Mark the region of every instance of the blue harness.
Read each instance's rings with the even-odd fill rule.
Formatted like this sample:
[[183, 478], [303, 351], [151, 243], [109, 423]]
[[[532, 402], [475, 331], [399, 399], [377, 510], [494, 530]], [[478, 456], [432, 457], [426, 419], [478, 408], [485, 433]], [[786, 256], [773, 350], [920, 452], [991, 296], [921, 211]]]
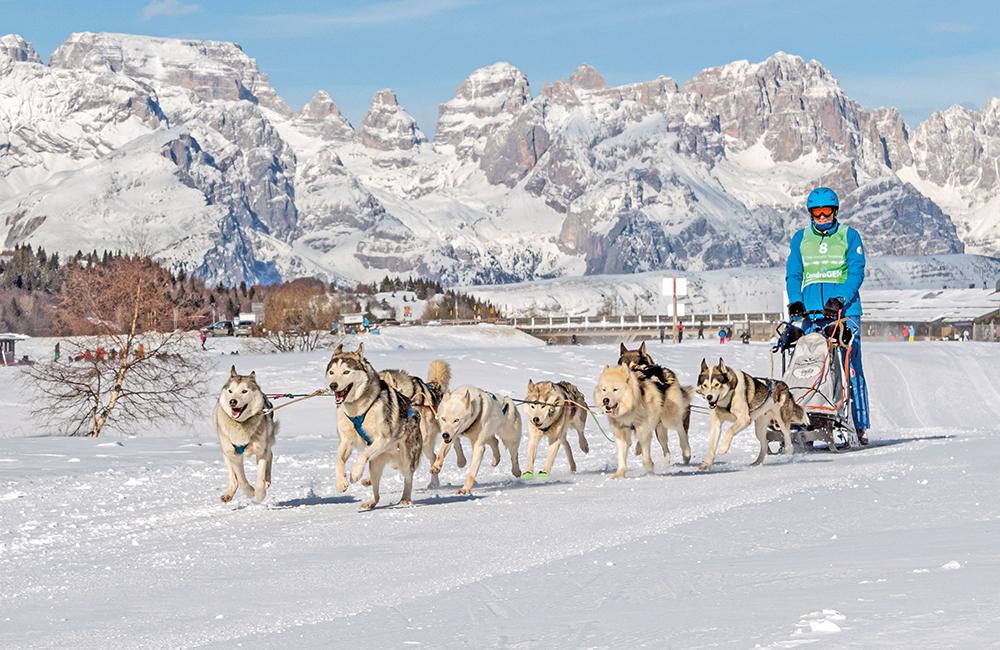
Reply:
[[[506, 415], [508, 410], [508, 403], [504, 402], [502, 408], [502, 414]], [[491, 396], [494, 401], [498, 401], [496, 395], [492, 393], [490, 393]]]
[[[352, 422], [356, 431], [361, 438], [365, 441], [368, 446], [372, 446], [372, 440], [365, 432], [362, 425], [368, 411], [371, 407], [359, 416], [354, 417], [347, 415], [348, 419]], [[412, 417], [414, 413], [414, 409], [411, 407], [408, 412], [408, 418]]]
[[765, 404], [772, 394], [773, 380], [769, 378], [768, 383], [768, 391], [763, 402], [755, 408], [751, 410], [751, 414], [752, 414], [761, 408]]
[[365, 432], [362, 425], [365, 417], [368, 411], [366, 409], [365, 413], [355, 417], [347, 415], [348, 419], [352, 422], [357, 433], [367, 443], [368, 447], [372, 444], [372, 440]]

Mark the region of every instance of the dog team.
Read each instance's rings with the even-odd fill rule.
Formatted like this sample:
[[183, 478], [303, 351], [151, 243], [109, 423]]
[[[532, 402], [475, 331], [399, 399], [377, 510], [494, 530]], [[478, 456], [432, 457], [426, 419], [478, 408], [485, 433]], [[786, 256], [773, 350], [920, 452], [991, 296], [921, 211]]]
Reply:
[[[401, 472], [404, 484], [400, 505], [411, 505], [413, 477], [423, 454], [431, 464], [429, 489], [439, 487], [439, 476], [445, 458], [454, 447], [457, 466], [469, 466], [465, 482], [457, 494], [470, 494], [488, 445], [492, 453], [491, 466], [501, 463], [500, 443], [509, 453], [513, 477], [533, 478], [539, 440], [546, 437], [549, 449], [538, 478], [548, 477], [560, 448], [565, 449], [570, 473], [577, 468], [567, 436], [569, 429], [576, 430], [581, 452], [590, 452], [584, 432], [588, 408], [584, 395], [570, 382], [529, 382], [524, 403], [528, 429], [526, 472], [520, 469], [518, 454], [522, 433], [521, 417], [514, 400], [467, 384], [450, 391], [450, 365], [441, 359], [431, 362], [426, 381], [400, 370], [377, 371], [365, 357], [363, 342], [355, 352], [345, 352], [339, 344], [327, 365], [325, 378], [337, 405], [338, 446], [336, 464], [336, 482], [339, 493], [361, 480], [366, 466], [373, 497], [360, 508], [371, 509], [380, 501], [380, 481], [387, 464]], [[688, 436], [693, 393], [697, 392], [708, 402], [711, 418], [709, 451], [700, 469], [710, 469], [717, 452], [725, 455], [735, 434], [754, 423], [761, 450], [753, 465], [761, 464], [767, 452], [767, 427], [770, 422], [784, 434], [784, 454], [792, 452], [791, 427], [809, 420], [781, 380], [761, 380], [727, 366], [721, 358], [715, 367], [703, 360], [696, 389], [681, 385], [676, 373], [655, 363], [642, 344], [636, 351], [621, 345], [618, 363], [604, 367], [596, 386], [594, 403], [609, 420], [617, 450], [617, 470], [612, 478], [624, 478], [633, 436], [644, 470], [653, 472], [652, 441], [654, 432], [663, 452], [663, 463], [669, 465], [668, 430], [676, 430], [685, 465], [692, 459]], [[214, 420], [230, 478], [229, 488], [220, 499], [229, 502], [239, 487], [249, 499], [263, 500], [271, 481], [272, 449], [278, 427], [269, 401], [256, 381], [255, 374], [239, 375], [234, 366], [215, 406]], [[249, 485], [242, 460], [249, 455], [257, 458], [256, 486]], [[471, 459], [467, 459], [461, 443], [464, 435], [471, 445]], [[345, 465], [355, 451], [359, 452], [348, 477]], [[730, 424], [718, 445], [724, 421]], [[435, 452], [439, 435], [442, 443]]]

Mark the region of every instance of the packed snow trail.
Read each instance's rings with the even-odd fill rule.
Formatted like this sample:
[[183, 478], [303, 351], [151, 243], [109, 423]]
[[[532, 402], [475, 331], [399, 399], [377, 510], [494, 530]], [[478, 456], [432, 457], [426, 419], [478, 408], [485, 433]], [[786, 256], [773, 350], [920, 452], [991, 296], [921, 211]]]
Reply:
[[[509, 461], [482, 468], [471, 498], [453, 495], [466, 473], [447, 459], [440, 490], [428, 491], [426, 460], [418, 471], [415, 507], [356, 511], [370, 491], [356, 484], [337, 494], [333, 469], [336, 443], [333, 400], [313, 399], [281, 411], [273, 484], [264, 504], [218, 501], [228, 480], [209, 415], [217, 387], [205, 398], [205, 418], [190, 431], [173, 422], [136, 438], [5, 438], [0, 444], [0, 644], [5, 648], [326, 648], [331, 646], [538, 647], [783, 647], [826, 642], [849, 648], [987, 647], [998, 608], [993, 597], [999, 572], [997, 487], [991, 477], [1000, 458], [995, 411], [978, 398], [993, 399], [1000, 383], [984, 369], [1000, 361], [1000, 346], [969, 343], [865, 344], [873, 407], [872, 448], [836, 456], [823, 451], [766, 459], [763, 467], [750, 469], [758, 443], [748, 429], [708, 473], [694, 469], [707, 449], [708, 417], [692, 416], [692, 466], [681, 465], [674, 435], [674, 464], [648, 477], [630, 456], [627, 480], [613, 481], [615, 450], [588, 421], [589, 455], [576, 454], [580, 473], [569, 476], [561, 453], [549, 481], [518, 481], [509, 474]], [[452, 386], [469, 383], [522, 398], [529, 380], [569, 378], [589, 397], [602, 367], [617, 360], [617, 346], [543, 347], [519, 337], [470, 341], [433, 330], [425, 339], [416, 331], [365, 338], [366, 351], [376, 368], [402, 367], [420, 375], [436, 357], [452, 363]], [[233, 361], [241, 372], [255, 369], [265, 391], [309, 392], [320, 386], [329, 352], [310, 354], [219, 357], [218, 388]], [[702, 356], [766, 376], [770, 363], [765, 345], [648, 344], [651, 355], [692, 384]], [[5, 376], [4, 416], [29, 399]], [[383, 504], [398, 501], [402, 481], [391, 471]]]

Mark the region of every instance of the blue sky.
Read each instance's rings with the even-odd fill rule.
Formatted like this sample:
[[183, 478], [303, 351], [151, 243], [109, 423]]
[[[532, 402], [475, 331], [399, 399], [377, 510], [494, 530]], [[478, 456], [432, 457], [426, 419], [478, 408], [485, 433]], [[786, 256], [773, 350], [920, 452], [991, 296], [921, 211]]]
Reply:
[[507, 60], [527, 74], [535, 95], [544, 82], [567, 77], [581, 61], [595, 66], [611, 85], [649, 80], [663, 74], [682, 83], [702, 69], [741, 59], [759, 62], [779, 50], [821, 62], [837, 78], [850, 97], [870, 108], [895, 105], [913, 127], [936, 110], [960, 103], [980, 108], [991, 97], [1000, 96], [1000, 2], [979, 0], [956, 3], [917, 1], [710, 0], [605, 2], [590, 0], [428, 0], [338, 1], [288, 0], [282, 2], [201, 0], [89, 1], [1, 0], [2, 33], [17, 33], [33, 44], [45, 60], [74, 31], [102, 31], [239, 42], [269, 76], [272, 87], [296, 110], [319, 89], [327, 90], [356, 128], [375, 91], [390, 87], [431, 138], [439, 104], [453, 97], [456, 88], [473, 69]]

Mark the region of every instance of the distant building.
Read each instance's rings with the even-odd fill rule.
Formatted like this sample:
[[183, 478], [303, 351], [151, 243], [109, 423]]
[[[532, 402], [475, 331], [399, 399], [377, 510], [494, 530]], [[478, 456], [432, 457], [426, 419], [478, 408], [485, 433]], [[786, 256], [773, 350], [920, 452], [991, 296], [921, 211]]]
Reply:
[[17, 342], [25, 339], [26, 337], [17, 334], [9, 333], [2, 333], [0, 336], [0, 365], [8, 366], [17, 364], [17, 359], [15, 347]]

